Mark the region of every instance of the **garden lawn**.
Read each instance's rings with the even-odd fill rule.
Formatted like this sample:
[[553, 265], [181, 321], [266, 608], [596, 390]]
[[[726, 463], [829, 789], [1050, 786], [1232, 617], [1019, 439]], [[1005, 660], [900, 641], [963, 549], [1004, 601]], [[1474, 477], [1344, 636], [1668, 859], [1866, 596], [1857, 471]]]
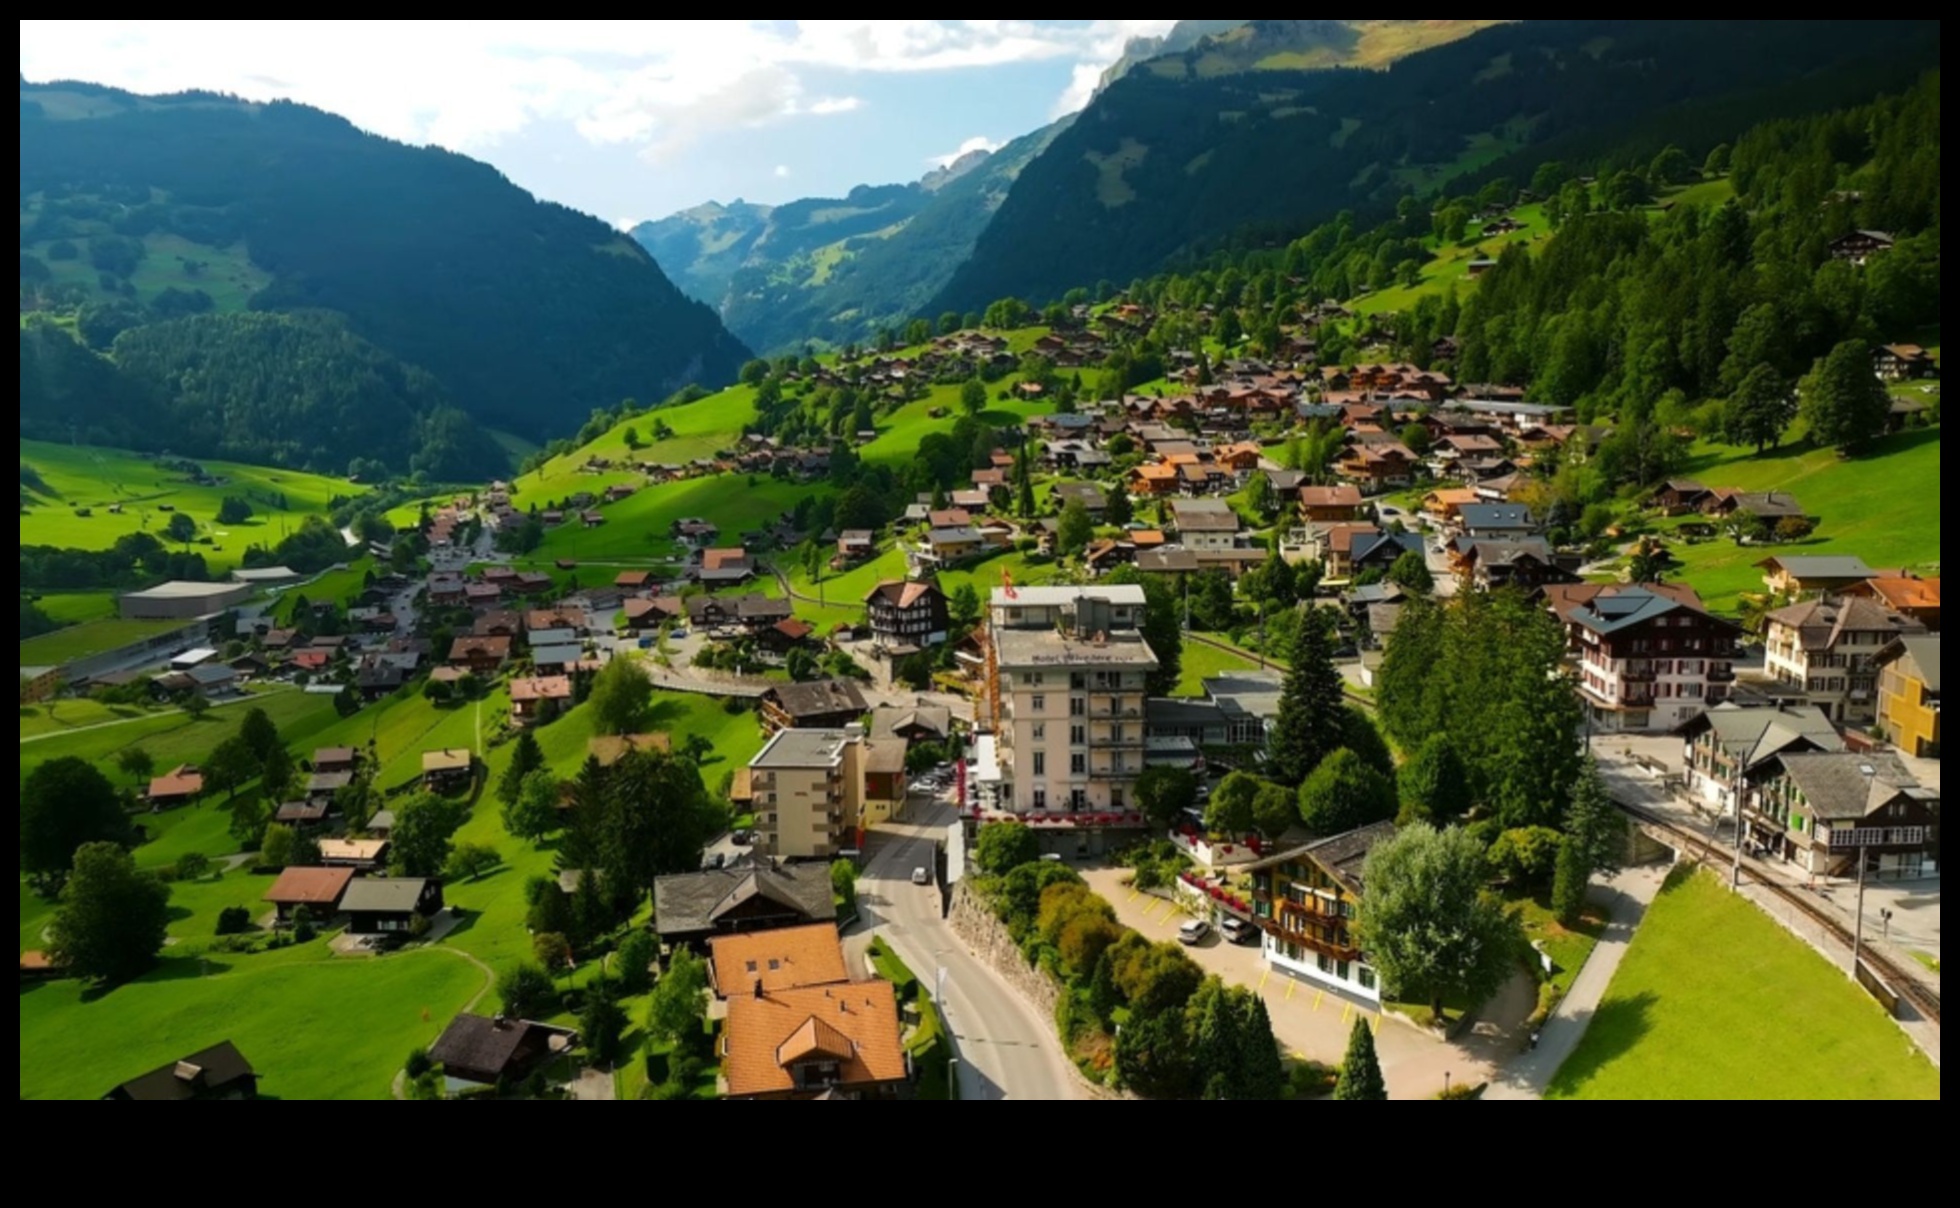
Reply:
[[1551, 228], [1541, 205], [1534, 204], [1516, 208], [1509, 216], [1524, 224], [1523, 231], [1439, 247], [1432, 237], [1423, 241], [1435, 257], [1424, 264], [1414, 285], [1394, 286], [1355, 298], [1347, 306], [1358, 314], [1367, 315], [1404, 311], [1425, 295], [1441, 296], [1450, 288], [1463, 292], [1473, 286], [1468, 267], [1471, 260], [1485, 256], [1495, 258], [1509, 244], [1524, 241], [1534, 255], [1541, 253], [1551, 238]]
[[1647, 914], [1580, 1045], [1552, 1080], [1547, 1099], [1940, 1099], [1940, 1076], [1870, 997], [1834, 967], [1747, 902], [1729, 893], [1709, 874], [1678, 868]]
[[1545, 903], [1528, 897], [1513, 899], [1510, 904], [1527, 937], [1552, 959], [1554, 967], [1550, 980], [1561, 997], [1566, 994], [1603, 933], [1606, 921], [1599, 907], [1589, 902], [1575, 928], [1567, 928], [1560, 923]]
[[[238, 566], [248, 545], [272, 545], [309, 515], [326, 515], [333, 497], [358, 495], [367, 489], [340, 478], [196, 458], [206, 474], [221, 481], [215, 486], [201, 486], [137, 453], [107, 448], [22, 440], [20, 460], [39, 474], [49, 489], [20, 513], [20, 543], [94, 550], [109, 548], [122, 535], [146, 530], [160, 537], [170, 515], [160, 510], [163, 504], [190, 515], [213, 544], [193, 546], [216, 572]], [[254, 517], [240, 525], [218, 526], [215, 514], [226, 495], [244, 498], [254, 508]], [[91, 511], [86, 518], [75, 514], [79, 507]], [[108, 511], [115, 504], [123, 506], [120, 515]]]
[[[221, 742], [235, 734], [246, 713], [254, 706], [264, 709], [296, 755], [309, 755], [312, 747], [327, 744], [311, 741], [338, 720], [332, 697], [282, 689], [253, 695], [237, 702], [213, 707], [200, 719], [178, 711], [140, 716], [136, 719], [79, 732], [48, 733], [40, 737], [28, 737], [28, 724], [43, 724], [47, 705], [31, 707], [37, 717], [31, 720], [23, 708], [23, 739], [20, 749], [22, 779], [41, 763], [63, 756], [77, 756], [98, 764], [116, 784], [135, 786], [113, 766], [116, 755], [134, 745], [149, 751], [160, 773], [180, 763], [199, 763]], [[78, 702], [62, 702], [56, 711], [63, 722]]]
[[1941, 485], [1940, 429], [1932, 428], [1907, 432], [1878, 441], [1869, 454], [1847, 461], [1831, 450], [1788, 446], [1760, 458], [1744, 450], [1702, 445], [1685, 473], [1712, 488], [1730, 487], [1754, 491], [1790, 492], [1820, 524], [1813, 539], [1788, 545], [1739, 546], [1724, 536], [1696, 544], [1672, 541], [1669, 550], [1683, 564], [1671, 576], [1694, 586], [1714, 611], [1738, 612], [1740, 594], [1763, 591], [1759, 561], [1778, 555], [1857, 555], [1874, 568], [1937, 567], [1941, 557], [1940, 511]]
[[[1182, 697], [1200, 697], [1204, 694], [1201, 680], [1235, 672], [1256, 671], [1260, 665], [1256, 658], [1243, 656], [1196, 642], [1186, 641], [1182, 648], [1180, 680], [1174, 695]], [[1268, 669], [1277, 669], [1273, 663], [1267, 662]]]
[[[659, 408], [623, 421], [589, 444], [549, 460], [543, 466], [512, 481], [514, 499], [520, 508], [582, 492], [598, 494], [609, 484], [640, 481], [638, 473], [617, 463], [682, 464], [730, 448], [756, 416], [754, 387], [736, 386], [681, 406]], [[616, 463], [616, 469], [595, 476], [579, 469], [594, 455]], [[673, 438], [656, 442], [651, 439], [655, 421], [665, 422], [674, 432]], [[642, 443], [638, 451], [629, 448], [624, 434], [629, 427], [636, 431]]]
[[71, 980], [25, 988], [20, 995], [20, 1097], [39, 1099], [97, 1099], [118, 1083], [220, 1041], [230, 1039], [258, 1070], [262, 1096], [287, 1099], [387, 1099], [392, 1078], [411, 1049], [431, 1043], [451, 1018], [486, 986], [486, 974], [451, 952], [420, 950], [384, 958], [329, 959], [324, 941], [253, 956], [222, 955], [167, 958], [149, 976], [94, 998]]

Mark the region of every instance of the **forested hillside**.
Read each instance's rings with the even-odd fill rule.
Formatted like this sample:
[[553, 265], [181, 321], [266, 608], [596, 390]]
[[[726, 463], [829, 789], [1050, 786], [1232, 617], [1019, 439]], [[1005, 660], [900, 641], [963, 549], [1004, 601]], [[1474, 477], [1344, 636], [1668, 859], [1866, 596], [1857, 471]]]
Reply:
[[[206, 312], [327, 310], [343, 314], [350, 334], [397, 363], [378, 376], [402, 380], [424, 369], [459, 409], [481, 424], [540, 438], [562, 433], [566, 419], [626, 397], [662, 397], [685, 384], [729, 382], [747, 353], [706, 308], [683, 297], [639, 246], [595, 219], [534, 198], [482, 163], [436, 149], [411, 147], [361, 133], [342, 118], [290, 103], [250, 104], [206, 93], [147, 98], [86, 84], [22, 85], [20, 111], [22, 309], [60, 314], [84, 340], [106, 351], [121, 330]], [[341, 470], [353, 456], [382, 456], [406, 471], [400, 439], [379, 455], [361, 438], [383, 419], [410, 428], [397, 390], [354, 388], [336, 405], [368, 413], [349, 439], [321, 443], [317, 430], [234, 431], [213, 413], [197, 431], [224, 434], [224, 445], [193, 449], [170, 437], [177, 451], [203, 453], [260, 446], [307, 451], [308, 463]], [[360, 351], [330, 376], [358, 383], [381, 363]], [[228, 384], [187, 392], [176, 403], [255, 393], [256, 384]], [[227, 324], [197, 328], [207, 348]], [[355, 353], [361, 345], [342, 339], [332, 350]]]
[[1505, 160], [1528, 167], [1534, 148], [1602, 153], [1655, 124], [1697, 156], [1697, 132], [1842, 104], [1907, 81], [1939, 60], [1939, 28], [1928, 22], [1548, 21], [1503, 25], [1401, 60], [1384, 71], [1254, 71], [1211, 76], [1134, 71], [1103, 94], [1025, 170], [954, 280], [924, 313], [976, 311], [1005, 296], [1043, 303], [1076, 286], [1149, 274], [1171, 258], [1235, 236], [1268, 243], [1351, 209], [1368, 224], [1393, 212], [1397, 201]]

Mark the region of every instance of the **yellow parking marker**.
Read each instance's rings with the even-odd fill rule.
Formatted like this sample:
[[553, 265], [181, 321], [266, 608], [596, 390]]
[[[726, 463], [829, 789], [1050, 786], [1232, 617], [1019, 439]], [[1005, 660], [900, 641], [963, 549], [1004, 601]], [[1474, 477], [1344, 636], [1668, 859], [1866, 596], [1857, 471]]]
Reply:
[[1267, 968], [1262, 974], [1256, 993], [1263, 993], [1265, 987], [1270, 977], [1270, 968]]
[[1324, 990], [1317, 991], [1312, 1009], [1317, 1012], [1320, 1008], [1324, 995]]
[[1352, 1003], [1343, 1003], [1342, 1021], [1343, 1025], [1349, 1022], [1352, 1012]]
[[1142, 890], [1133, 889], [1126, 900], [1126, 902], [1133, 902], [1140, 894]]
[[1289, 1002], [1299, 983], [1289, 978], [1285, 998]]

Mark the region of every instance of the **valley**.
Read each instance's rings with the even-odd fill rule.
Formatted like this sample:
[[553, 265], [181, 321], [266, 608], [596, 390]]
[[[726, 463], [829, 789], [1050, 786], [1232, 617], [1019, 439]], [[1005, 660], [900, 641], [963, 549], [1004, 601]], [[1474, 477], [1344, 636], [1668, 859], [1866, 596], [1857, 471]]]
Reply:
[[[1941, 99], [1936, 22], [1184, 21], [1075, 66], [1085, 102], [1041, 129], [913, 180], [778, 204], [708, 203], [625, 231], [524, 191], [490, 162], [533, 153], [557, 115], [472, 159], [296, 103], [21, 79], [21, 1098], [486, 1100], [1938, 1098]], [[643, 178], [839, 118], [883, 123], [891, 85], [784, 59], [741, 81], [779, 90], [699, 144], [675, 110], [611, 111], [561, 171]], [[1748, 1024], [1815, 1000], [1826, 1042], [1806, 1047]], [[1724, 1020], [1718, 1061], [1688, 1020]], [[1689, 947], [1729, 972], [1696, 978]]]

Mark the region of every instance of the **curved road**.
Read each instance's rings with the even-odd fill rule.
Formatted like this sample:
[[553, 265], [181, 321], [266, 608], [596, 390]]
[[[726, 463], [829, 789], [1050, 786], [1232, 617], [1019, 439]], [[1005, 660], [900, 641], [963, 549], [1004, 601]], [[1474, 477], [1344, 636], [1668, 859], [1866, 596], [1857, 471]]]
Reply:
[[942, 968], [946, 971], [942, 1007], [956, 1043], [959, 1098], [979, 1100], [1070, 1100], [1083, 1098], [1050, 1020], [970, 953], [964, 941], [941, 916], [939, 890], [910, 883], [913, 869], [932, 866], [934, 841], [954, 819], [952, 807], [940, 803], [925, 814], [922, 822], [892, 824], [874, 833], [869, 844], [869, 859], [859, 886], [859, 906], [872, 934], [880, 936], [929, 988]]

